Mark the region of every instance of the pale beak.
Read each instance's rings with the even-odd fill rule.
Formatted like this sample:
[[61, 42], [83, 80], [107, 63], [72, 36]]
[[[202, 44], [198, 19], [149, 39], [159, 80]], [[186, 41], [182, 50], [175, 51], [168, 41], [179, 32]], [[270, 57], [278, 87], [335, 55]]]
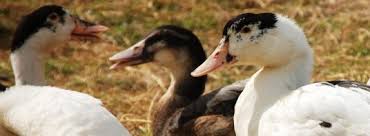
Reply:
[[108, 59], [111, 61], [115, 61], [116, 63], [111, 66], [110, 69], [114, 69], [118, 67], [118, 66], [129, 65], [135, 65], [143, 63], [147, 60], [146, 59], [143, 53], [143, 52], [145, 45], [145, 39], [139, 42], [127, 49], [117, 53]]
[[221, 41], [220, 44], [213, 53], [209, 56], [205, 62], [204, 62], [194, 70], [191, 74], [191, 75], [195, 77], [199, 77], [207, 74], [225, 65], [225, 64], [229, 64], [234, 62], [234, 57], [230, 55], [228, 50], [229, 44], [227, 38], [224, 37]]
[[75, 28], [73, 30], [71, 35], [73, 36], [82, 37], [86, 37], [99, 38], [99, 34], [108, 30], [109, 28], [105, 26], [92, 23], [82, 20], [77, 17], [73, 17], [73, 18], [75, 22]]

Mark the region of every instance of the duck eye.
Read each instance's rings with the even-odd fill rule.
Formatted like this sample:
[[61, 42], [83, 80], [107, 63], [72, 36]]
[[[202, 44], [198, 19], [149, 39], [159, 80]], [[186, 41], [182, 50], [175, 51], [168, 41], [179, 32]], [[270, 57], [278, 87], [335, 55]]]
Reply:
[[241, 30], [242, 33], [248, 33], [252, 30], [248, 27], [243, 27]]
[[53, 21], [57, 20], [58, 19], [58, 15], [55, 13], [53, 13], [49, 15], [48, 18], [49, 19]]

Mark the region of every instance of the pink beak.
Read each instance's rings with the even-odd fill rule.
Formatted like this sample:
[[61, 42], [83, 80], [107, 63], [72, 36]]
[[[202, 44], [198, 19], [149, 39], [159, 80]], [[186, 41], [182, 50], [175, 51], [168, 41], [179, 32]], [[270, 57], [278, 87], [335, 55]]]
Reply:
[[143, 40], [139, 42], [127, 49], [117, 53], [108, 59], [111, 61], [115, 61], [116, 63], [111, 66], [110, 69], [114, 69], [118, 67], [118, 66], [129, 65], [133, 65], [141, 63], [143, 61], [141, 57], [145, 46], [145, 40]]
[[225, 38], [223, 38], [220, 43], [220, 44], [213, 53], [209, 56], [205, 62], [204, 62], [191, 73], [191, 75], [195, 77], [199, 77], [207, 74], [218, 69], [226, 64], [231, 63], [227, 61], [228, 53], [228, 49], [229, 45]]
[[76, 17], [73, 17], [75, 21], [76, 26], [75, 27], [72, 32], [72, 36], [83, 37], [88, 37], [99, 38], [98, 34], [104, 32], [108, 30], [109, 28], [105, 26], [91, 23], [80, 19]]

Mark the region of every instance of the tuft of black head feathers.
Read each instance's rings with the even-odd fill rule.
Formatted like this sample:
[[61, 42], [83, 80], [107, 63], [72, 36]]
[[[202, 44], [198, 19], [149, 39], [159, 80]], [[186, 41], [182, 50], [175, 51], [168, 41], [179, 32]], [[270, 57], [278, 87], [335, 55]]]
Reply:
[[21, 21], [18, 25], [15, 32], [12, 43], [11, 47], [11, 51], [13, 52], [17, 49], [21, 47], [24, 43], [31, 35], [35, 33], [41, 28], [50, 26], [51, 25], [46, 22], [48, 16], [53, 13], [57, 14], [61, 18], [60, 22], [64, 23], [63, 17], [66, 13], [62, 6], [55, 5], [47, 5], [39, 8], [35, 10], [29, 14], [23, 17]]
[[244, 13], [235, 17], [228, 21], [224, 27], [223, 31], [223, 35], [226, 36], [227, 36], [227, 32], [231, 29], [235, 31], [235, 32], [239, 32], [243, 27], [248, 25], [259, 24], [258, 27], [260, 29], [268, 29], [275, 28], [276, 26], [277, 18], [275, 14], [273, 13], [261, 13], [257, 14], [251, 13]]

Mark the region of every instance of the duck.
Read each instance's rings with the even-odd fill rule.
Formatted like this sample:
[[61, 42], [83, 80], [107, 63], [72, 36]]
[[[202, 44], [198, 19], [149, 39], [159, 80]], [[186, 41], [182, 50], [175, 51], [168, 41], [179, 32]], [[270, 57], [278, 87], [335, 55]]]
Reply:
[[310, 83], [314, 64], [313, 51], [309, 44], [303, 31], [294, 20], [276, 13], [243, 13], [229, 20], [224, 27], [221, 40], [218, 46], [210, 56], [197, 68], [191, 73], [195, 78], [226, 66], [237, 65], [253, 65], [262, 67], [251, 76], [244, 89], [238, 98], [235, 105], [234, 122], [235, 131], [237, 136], [351, 136], [364, 136], [370, 135], [370, 86], [360, 82], [347, 80], [339, 80]]
[[106, 31], [107, 27], [87, 22], [71, 14], [61, 6], [57, 5], [44, 5], [26, 15], [18, 25], [12, 41], [10, 58], [15, 77], [15, 86], [2, 88], [0, 92], [0, 136], [7, 136], [88, 136], [130, 136], [129, 132], [119, 121], [116, 117], [105, 108], [100, 100], [89, 95], [75, 91], [63, 89], [51, 86], [47, 86], [44, 76], [43, 59], [44, 55], [48, 53], [49, 49], [63, 44], [72, 39], [97, 38], [99, 33]]
[[115, 69], [119, 67], [132, 66], [152, 62], [164, 67], [170, 71], [171, 83], [166, 92], [155, 105], [151, 114], [152, 122], [151, 126], [154, 136], [188, 136], [192, 135], [203, 136], [225, 136], [234, 135], [234, 131], [232, 118], [234, 113], [234, 105], [239, 95], [246, 84], [247, 80], [238, 81], [234, 83], [217, 89], [203, 95], [207, 78], [206, 75], [198, 77], [193, 77], [189, 74], [206, 59], [206, 54], [198, 38], [189, 30], [179, 26], [173, 25], [163, 25], [156, 28], [137, 43], [125, 50], [119, 52], [112, 56], [109, 60], [114, 62], [110, 69]]

